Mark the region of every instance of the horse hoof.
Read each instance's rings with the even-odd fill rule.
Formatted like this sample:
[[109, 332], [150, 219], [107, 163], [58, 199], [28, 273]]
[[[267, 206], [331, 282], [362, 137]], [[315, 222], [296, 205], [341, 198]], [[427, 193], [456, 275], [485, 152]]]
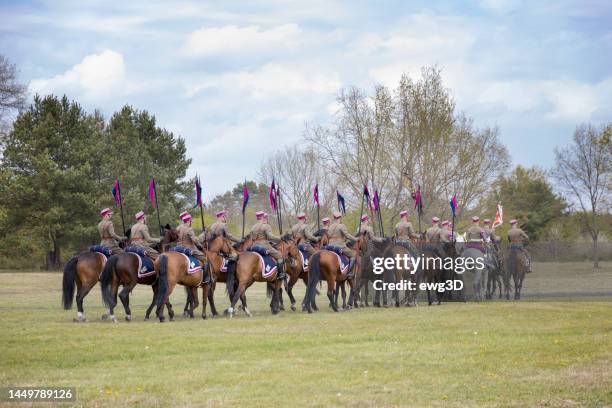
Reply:
[[293, 303], [291, 306], [291, 309], [294, 313], [296, 311], [296, 307]]
[[104, 314], [101, 316], [101, 320], [104, 321], [108, 320], [109, 316], [108, 314]]
[[203, 320], [206, 320], [207, 318], [206, 314], [202, 314], [201, 317]]
[[130, 315], [126, 315], [125, 318], [125, 320], [129, 322], [132, 321], [132, 316]]
[[144, 321], [147, 321], [151, 318], [149, 316], [145, 316], [144, 319]]
[[248, 310], [249, 309], [245, 307], [244, 309], [243, 307], [243, 310], [246, 316], [250, 318], [251, 316], [252, 318], [252, 313]]
[[110, 318], [112, 323], [113, 323], [117, 324], [118, 322], [118, 321], [115, 316], [111, 316]]
[[186, 311], [183, 312], [183, 317], [187, 318], [188, 316], [189, 318], [189, 313]]

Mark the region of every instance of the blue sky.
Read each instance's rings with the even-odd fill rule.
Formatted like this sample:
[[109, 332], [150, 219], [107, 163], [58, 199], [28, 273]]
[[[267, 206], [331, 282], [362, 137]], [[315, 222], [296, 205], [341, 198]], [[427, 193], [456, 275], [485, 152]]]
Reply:
[[58, 1], [10, 2], [0, 0], [0, 51], [16, 63], [31, 92], [65, 94], [79, 101], [87, 110], [99, 109], [107, 116], [127, 103], [156, 114], [159, 124], [185, 137], [193, 164], [188, 174], [201, 173], [207, 199], [254, 174], [266, 154], [279, 146], [298, 142], [307, 123], [327, 123], [336, 110], [335, 96], [341, 87], [353, 85], [371, 89], [377, 82], [394, 87], [403, 71], [417, 78], [423, 65], [440, 65], [446, 85], [451, 89], [459, 111], [464, 111], [480, 126], [498, 126], [515, 164], [551, 166], [554, 146], [567, 144], [577, 123], [590, 121], [596, 123], [612, 120], [612, 4], [608, 1], [567, 1], [539, 2], [500, 0], [430, 2], [426, 1], [337, 2], [314, 0], [302, 2], [284, 0], [215, 2], [167, 1], [84, 2]]

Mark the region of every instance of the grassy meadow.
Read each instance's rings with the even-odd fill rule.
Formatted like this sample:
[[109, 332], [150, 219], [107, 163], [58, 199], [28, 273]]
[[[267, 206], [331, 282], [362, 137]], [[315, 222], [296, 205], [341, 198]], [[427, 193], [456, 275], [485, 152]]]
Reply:
[[[563, 407], [612, 405], [612, 264], [605, 264], [599, 272], [579, 264], [537, 264], [523, 286], [526, 299], [519, 302], [451, 303], [429, 307], [422, 303], [417, 308], [369, 308], [337, 313], [330, 312], [322, 296], [318, 298], [321, 312], [311, 315], [286, 311], [277, 316], [271, 316], [263, 286], [254, 286], [247, 292], [252, 319], [240, 313], [232, 321], [223, 317], [204, 321], [199, 317], [161, 324], [142, 319], [151, 294], [150, 287], [138, 287], [131, 296], [134, 321], [115, 324], [98, 319], [103, 312], [98, 285], [85, 300], [86, 324], [72, 323], [77, 310], [65, 311], [60, 308], [61, 273], [0, 272], [0, 386], [76, 386], [77, 394], [76, 406], [192, 407], [241, 406], [460, 406], [532, 406]], [[579, 287], [575, 290], [588, 300], [555, 298], [559, 293], [572, 291], [572, 281]], [[177, 311], [185, 304], [182, 288], [171, 297]], [[227, 307], [222, 289], [216, 295], [218, 309]], [[555, 294], [550, 302], [529, 299], [549, 292]], [[298, 283], [298, 300], [303, 296], [303, 284]]]

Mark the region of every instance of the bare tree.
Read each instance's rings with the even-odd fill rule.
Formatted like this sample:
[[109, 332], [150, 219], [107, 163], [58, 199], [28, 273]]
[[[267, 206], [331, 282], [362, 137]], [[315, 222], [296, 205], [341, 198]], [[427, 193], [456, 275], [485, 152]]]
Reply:
[[327, 171], [335, 177], [337, 184], [350, 191], [353, 203], [358, 203], [364, 183], [381, 191], [383, 207], [391, 210], [394, 215], [411, 203], [410, 194], [420, 184], [428, 213], [449, 213], [448, 198], [456, 193], [461, 207], [470, 206], [485, 193], [487, 184], [505, 172], [509, 162], [508, 153], [499, 140], [498, 128], [475, 129], [471, 120], [462, 114], [455, 114], [455, 105], [449, 91], [443, 85], [439, 68], [423, 68], [421, 79], [415, 81], [404, 74], [394, 92], [379, 84], [370, 97], [363, 89], [351, 88], [341, 91], [338, 98], [341, 109], [331, 127], [313, 126], [306, 128], [305, 137], [320, 156]]
[[599, 218], [600, 214], [610, 210], [612, 189], [612, 145], [611, 141], [612, 129], [612, 123], [600, 128], [589, 125], [581, 125], [574, 131], [573, 144], [565, 148], [555, 149], [555, 166], [552, 173], [560, 188], [574, 198], [581, 208], [581, 217], [593, 241], [593, 260], [595, 269], [599, 267], [598, 241], [600, 231]]
[[0, 54], [0, 134], [4, 134], [8, 130], [10, 118], [12, 113], [23, 108], [25, 103], [27, 87], [18, 81], [16, 66], [9, 61], [6, 57]]

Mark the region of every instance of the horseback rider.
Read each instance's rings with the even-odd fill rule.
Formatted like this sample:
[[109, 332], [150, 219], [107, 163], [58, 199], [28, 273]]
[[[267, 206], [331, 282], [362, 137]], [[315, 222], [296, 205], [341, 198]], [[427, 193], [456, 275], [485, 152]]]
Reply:
[[250, 234], [253, 240], [253, 244], [266, 249], [269, 255], [273, 257], [277, 263], [278, 267], [278, 272], [277, 279], [284, 279], [286, 276], [284, 268], [284, 260], [281, 253], [269, 243], [271, 241], [276, 243], [280, 242], [280, 238], [274, 235], [271, 227], [268, 222], [268, 217], [266, 213], [262, 211], [258, 211], [256, 214], [257, 223], [252, 228]]
[[317, 242], [321, 239], [313, 235], [311, 229], [306, 223], [306, 213], [299, 213], [296, 217], [298, 222], [292, 226], [291, 230], [294, 240], [300, 244], [300, 248], [306, 252], [311, 256], [315, 251], [310, 242]]
[[211, 283], [211, 277], [208, 268], [208, 264], [206, 256], [197, 246], [204, 247], [203, 236], [196, 236], [196, 235], [192, 227], [192, 216], [187, 213], [181, 218], [183, 222], [176, 230], [178, 237], [178, 242], [180, 246], [191, 249], [193, 256], [199, 260], [204, 270], [204, 274], [203, 283], [206, 284]]
[[144, 212], [140, 211], [135, 216], [137, 222], [131, 229], [131, 238], [130, 236], [131, 245], [139, 247], [144, 249], [147, 256], [155, 261], [159, 255], [159, 252], [153, 248], [151, 244], [157, 244], [161, 242], [162, 238], [154, 238], [150, 236], [148, 227], [146, 224], [146, 217]]
[[480, 220], [478, 216], [472, 216], [472, 225], [467, 231], [466, 238], [468, 242], [479, 243], [483, 243], [485, 239], [485, 234], [484, 229], [480, 225]]
[[440, 237], [441, 229], [439, 225], [440, 221], [439, 217], [435, 216], [432, 219], [432, 226], [428, 228], [425, 232], [425, 240], [428, 245], [433, 248], [434, 252], [441, 257], [445, 257], [445, 252], [440, 243]]
[[349, 268], [348, 277], [352, 278], [354, 275], [353, 269], [356, 262], [356, 251], [348, 247], [346, 243], [347, 240], [354, 241], [358, 241], [358, 239], [350, 234], [346, 226], [342, 222], [342, 214], [338, 211], [334, 211], [333, 216], [334, 221], [331, 224], [328, 230], [329, 241], [329, 245], [337, 247], [341, 249], [343, 254], [349, 258]]
[[417, 253], [416, 249], [412, 243], [412, 239], [418, 239], [419, 235], [415, 233], [414, 229], [412, 225], [408, 220], [408, 211], [404, 210], [400, 212], [400, 221], [396, 224], [395, 229], [395, 243], [406, 248], [414, 255]]
[[100, 213], [102, 219], [97, 226], [101, 239], [100, 245], [111, 249], [113, 254], [119, 254], [125, 252], [119, 246], [119, 242], [127, 240], [127, 236], [121, 236], [115, 233], [113, 224], [111, 220], [113, 212], [110, 208], [104, 208]]
[[179, 214], [178, 219], [180, 220], [178, 225], [177, 228], [181, 226], [183, 223], [183, 217], [190, 213], [186, 212], [188, 211], [183, 211], [183, 212]]
[[445, 220], [441, 222], [441, 227], [439, 232], [440, 242], [444, 244], [447, 244], [451, 242], [451, 232], [448, 227], [449, 225], [449, 220]]
[[327, 234], [329, 229], [331, 219], [327, 217], [325, 217], [321, 220], [322, 222], [321, 233], [323, 234]]
[[524, 248], [524, 243], [529, 240], [528, 236], [518, 225], [518, 220], [514, 219], [510, 221], [511, 228], [508, 232], [508, 238], [510, 245], [517, 248], [521, 250], [525, 256], [527, 260], [527, 273], [532, 273], [531, 264], [531, 257], [529, 253], [525, 247]]
[[489, 241], [494, 245], [496, 250], [497, 250], [498, 246], [498, 244], [501, 240], [501, 238], [497, 236], [496, 237], [495, 230], [491, 225], [491, 221], [490, 219], [486, 219], [483, 221], [484, 225], [483, 229], [485, 234], [485, 241]]
[[225, 210], [220, 210], [216, 214], [217, 221], [211, 225], [210, 229], [208, 233], [208, 240], [210, 241], [219, 236], [224, 236], [234, 243], [238, 243], [240, 240], [233, 236], [229, 231], [227, 223], [226, 212]]
[[383, 242], [386, 241], [382, 238], [376, 237], [372, 227], [369, 223], [369, 218], [367, 214], [363, 214], [361, 217], [361, 223], [360, 234], [366, 234], [370, 240], [374, 241], [375, 242]]

